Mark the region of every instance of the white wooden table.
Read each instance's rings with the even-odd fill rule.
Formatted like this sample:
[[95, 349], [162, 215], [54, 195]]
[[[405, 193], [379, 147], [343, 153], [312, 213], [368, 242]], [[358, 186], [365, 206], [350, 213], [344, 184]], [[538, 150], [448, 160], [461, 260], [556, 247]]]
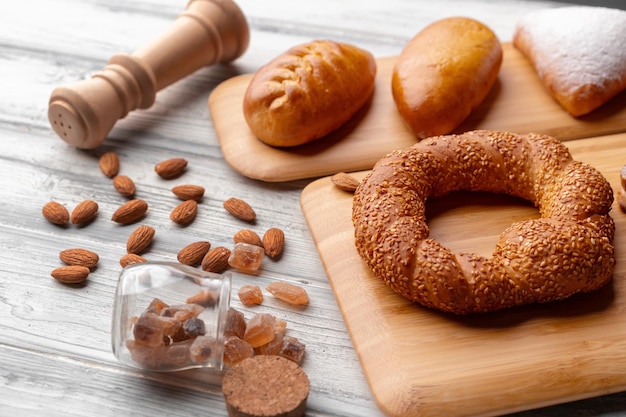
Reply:
[[[251, 180], [236, 173], [223, 159], [207, 106], [207, 98], [214, 87], [233, 75], [250, 72], [289, 47], [318, 37], [355, 43], [378, 56], [395, 55], [422, 26], [451, 14], [472, 16], [491, 26], [503, 42], [510, 40], [515, 22], [524, 12], [562, 4], [542, 1], [449, 0], [422, 2], [407, 0], [366, 1], [360, 0], [295, 2], [287, 0], [239, 0], [251, 26], [251, 42], [247, 53], [233, 64], [205, 68], [160, 92], [152, 109], [135, 112], [118, 123], [106, 142], [94, 151], [78, 151], [58, 139], [47, 122], [47, 102], [53, 87], [85, 78], [102, 68], [114, 53], [131, 52], [148, 43], [168, 27], [186, 5], [186, 0], [55, 0], [6, 1], [0, 11], [0, 281], [0, 416], [166, 416], [225, 416], [226, 412], [217, 378], [206, 371], [148, 374], [124, 367], [114, 359], [110, 345], [110, 323], [115, 285], [121, 268], [118, 262], [132, 226], [118, 226], [109, 220], [114, 209], [124, 201], [98, 169], [98, 158], [104, 151], [116, 151], [122, 159], [122, 172], [135, 180], [139, 196], [150, 203], [149, 215], [142, 221], [158, 230], [156, 239], [146, 256], [151, 260], [175, 260], [178, 249], [196, 239], [229, 246], [234, 232], [249, 225], [231, 218], [222, 208], [222, 202], [233, 195], [249, 201], [259, 215], [254, 229], [261, 232], [272, 226], [285, 230], [287, 247], [280, 261], [265, 261], [260, 277], [234, 273], [234, 289], [246, 283], [265, 284], [276, 279], [304, 284], [312, 300], [307, 309], [295, 311], [269, 298], [256, 309], [243, 308], [235, 296], [232, 304], [246, 313], [270, 312], [288, 321], [288, 332], [307, 344], [304, 366], [312, 385], [307, 416], [381, 416], [370, 393], [318, 255], [300, 209], [299, 198], [309, 179], [271, 184]], [[50, 271], [61, 265], [57, 253], [73, 246], [97, 251], [101, 262], [84, 287], [64, 286], [50, 277]], [[626, 394], [622, 393], [523, 412], [519, 416], [626, 416]], [[48, 201], [56, 200], [71, 208], [84, 199], [95, 199], [100, 205], [99, 217], [87, 227], [55, 227], [43, 219], [40, 208]], [[177, 202], [169, 190], [176, 183], [197, 183], [207, 189], [195, 223], [183, 229], [169, 221], [169, 212]], [[153, 172], [155, 162], [179, 156], [190, 161], [186, 175], [175, 181], [161, 180]]]

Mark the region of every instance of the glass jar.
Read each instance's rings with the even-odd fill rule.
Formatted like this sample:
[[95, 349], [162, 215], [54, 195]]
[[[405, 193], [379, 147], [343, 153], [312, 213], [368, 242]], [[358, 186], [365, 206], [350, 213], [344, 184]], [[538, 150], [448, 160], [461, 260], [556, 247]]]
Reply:
[[206, 272], [183, 264], [171, 262], [148, 262], [130, 265], [123, 269], [118, 282], [113, 312], [111, 337], [113, 353], [124, 364], [151, 371], [174, 371], [195, 368], [211, 368], [221, 371], [223, 362], [224, 330], [230, 302], [231, 284], [231, 273], [218, 274]]

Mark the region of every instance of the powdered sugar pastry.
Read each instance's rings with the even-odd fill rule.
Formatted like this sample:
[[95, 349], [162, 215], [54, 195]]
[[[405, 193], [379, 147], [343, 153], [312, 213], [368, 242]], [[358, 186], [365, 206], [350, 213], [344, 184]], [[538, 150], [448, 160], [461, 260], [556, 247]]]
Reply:
[[626, 88], [626, 12], [621, 10], [588, 6], [573, 6], [541, 10], [526, 15], [519, 21], [514, 34], [514, 44], [532, 62], [539, 77], [547, 89], [563, 107], [575, 116], [583, 115], [595, 109]]

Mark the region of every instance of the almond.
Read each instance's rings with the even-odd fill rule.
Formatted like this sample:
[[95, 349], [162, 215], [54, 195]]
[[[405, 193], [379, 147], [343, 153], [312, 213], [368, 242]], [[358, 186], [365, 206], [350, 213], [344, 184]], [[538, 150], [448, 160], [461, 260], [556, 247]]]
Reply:
[[194, 200], [198, 201], [202, 199], [206, 190], [202, 187], [197, 185], [188, 184], [184, 184], [173, 187], [171, 190], [177, 197], [184, 201], [189, 200]]
[[262, 240], [266, 255], [267, 255], [271, 258], [275, 258], [281, 255], [283, 251], [284, 247], [284, 233], [281, 229], [275, 228], [269, 228], [265, 233]]
[[68, 223], [70, 216], [69, 211], [63, 205], [59, 203], [54, 201], [50, 201], [43, 206], [42, 210], [42, 214], [46, 220], [54, 224], [59, 225], [65, 225]]
[[344, 172], [339, 172], [331, 177], [331, 182], [338, 188], [345, 191], [350, 192], [354, 192], [359, 184], [358, 180], [352, 176]]
[[188, 200], [181, 203], [172, 210], [170, 214], [170, 219], [175, 223], [182, 225], [187, 225], [191, 223], [195, 219], [197, 211], [197, 202], [194, 200]]
[[148, 262], [147, 261], [144, 257], [133, 253], [128, 253], [126, 254], [120, 258], [119, 262], [122, 267], [125, 267], [132, 264]]
[[112, 221], [122, 224], [130, 224], [135, 222], [139, 220], [144, 217], [148, 209], [148, 204], [143, 200], [139, 199], [135, 199], [129, 201], [121, 206], [116, 210], [112, 216]]
[[115, 177], [118, 173], [120, 168], [120, 161], [118, 156], [115, 152], [107, 152], [102, 155], [99, 160], [99, 165], [102, 172], [107, 176], [111, 178]]
[[67, 249], [60, 252], [59, 255], [60, 260], [69, 265], [79, 265], [84, 266], [90, 269], [94, 268], [98, 264], [99, 260], [99, 256], [94, 252], [86, 249], [78, 248], [71, 249]]
[[51, 273], [52, 277], [63, 283], [72, 284], [84, 282], [87, 278], [90, 272], [90, 268], [80, 265], [73, 265], [69, 266], [65, 266], [54, 269]]
[[77, 205], [72, 212], [71, 217], [71, 223], [78, 225], [83, 225], [92, 221], [96, 216], [98, 212], [99, 206], [95, 201], [91, 200], [84, 200]]
[[201, 267], [204, 271], [218, 273], [224, 271], [228, 266], [228, 259], [231, 253], [230, 249], [223, 247], [216, 247], [208, 251], [202, 260]]
[[177, 258], [180, 263], [192, 266], [200, 265], [204, 257], [211, 247], [211, 243], [207, 241], [198, 241], [190, 244], [182, 248], [178, 253]]
[[180, 176], [185, 169], [187, 165], [187, 160], [180, 158], [173, 158], [157, 163], [155, 166], [155, 172], [161, 177], [165, 179], [171, 179]]
[[245, 243], [249, 244], [263, 247], [263, 244], [258, 234], [252, 230], [248, 229], [242, 229], [235, 233], [233, 237], [234, 243]]
[[129, 236], [127, 240], [127, 246], [126, 244], [127, 253], [140, 254], [149, 246], [152, 241], [155, 234], [155, 229], [149, 226], [145, 225], [141, 225], [134, 230]]
[[256, 219], [256, 214], [254, 210], [248, 203], [243, 200], [234, 197], [228, 199], [224, 201], [223, 206], [229, 213], [238, 218], [242, 220], [251, 222]]
[[136, 187], [132, 179], [127, 176], [123, 175], [118, 175], [113, 178], [113, 185], [117, 192], [123, 196], [128, 197], [133, 197], [136, 191]]

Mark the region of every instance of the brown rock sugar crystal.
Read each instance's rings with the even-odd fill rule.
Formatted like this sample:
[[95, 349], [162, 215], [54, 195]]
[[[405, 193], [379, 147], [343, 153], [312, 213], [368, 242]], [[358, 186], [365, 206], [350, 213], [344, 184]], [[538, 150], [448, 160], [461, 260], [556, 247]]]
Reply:
[[217, 301], [217, 295], [214, 291], [206, 290], [202, 290], [197, 293], [186, 299], [186, 303], [191, 304], [197, 304], [206, 307], [210, 307], [214, 306]]
[[206, 334], [206, 330], [204, 321], [197, 317], [193, 317], [184, 321], [182, 325], [183, 330], [186, 336], [190, 338], [194, 338], [198, 336], [202, 336]]
[[184, 321], [193, 317], [196, 317], [204, 311], [204, 307], [198, 304], [181, 304], [164, 307], [161, 311], [160, 315], [167, 317], [173, 317], [177, 320]]
[[304, 305], [309, 303], [309, 298], [305, 289], [299, 286], [285, 282], [276, 281], [269, 284], [265, 289], [275, 297], [289, 304], [296, 305]]
[[297, 339], [293, 337], [289, 336], [284, 336], [282, 339], [282, 345], [278, 354], [283, 357], [290, 360], [300, 365], [302, 364], [305, 352], [305, 345]]
[[265, 255], [265, 252], [263, 248], [258, 246], [240, 242], [235, 245], [233, 251], [232, 251], [228, 260], [228, 264], [232, 267], [240, 270], [243, 272], [256, 272], [259, 268]]
[[216, 341], [212, 338], [207, 336], [199, 336], [193, 340], [189, 348], [189, 352], [191, 360], [196, 363], [201, 363], [209, 360], [213, 351], [214, 346], [216, 345]]
[[131, 320], [133, 339], [127, 341], [126, 346], [129, 350], [134, 361], [144, 366], [156, 369], [170, 369], [207, 361], [215, 351], [216, 340], [205, 336], [206, 332], [205, 322], [198, 316], [204, 311], [204, 307], [197, 304], [186, 304], [170, 305], [155, 297], [141, 314]]
[[279, 355], [282, 347], [283, 347], [283, 343], [284, 333], [280, 331], [274, 331], [274, 337], [271, 341], [264, 345], [262, 345], [254, 349], [255, 354], [264, 355]]
[[263, 295], [261, 289], [258, 285], [243, 285], [238, 291], [238, 296], [240, 300], [245, 306], [258, 305], [263, 302]]
[[276, 319], [273, 315], [266, 313], [261, 313], [252, 317], [247, 324], [243, 339], [249, 343], [254, 347], [258, 347], [268, 343], [274, 338], [274, 334], [276, 323]]
[[230, 417], [269, 417], [273, 416], [290, 417], [299, 417], [304, 415], [310, 387], [310, 383], [306, 374], [298, 364], [279, 356], [268, 356], [262, 355], [246, 359], [229, 370], [224, 377], [222, 385], [222, 390]]
[[236, 336], [230, 336], [225, 338], [224, 346], [223, 361], [226, 366], [233, 366], [248, 358], [253, 357], [255, 353], [253, 347], [247, 342]]
[[163, 342], [164, 332], [162, 323], [157, 314], [146, 312], [139, 317], [133, 327], [133, 335], [137, 343], [146, 346], [153, 347], [160, 346]]
[[226, 323], [224, 333], [224, 337], [236, 336], [243, 339], [245, 333], [246, 327], [246, 323], [245, 318], [243, 313], [231, 307], [227, 313]]

